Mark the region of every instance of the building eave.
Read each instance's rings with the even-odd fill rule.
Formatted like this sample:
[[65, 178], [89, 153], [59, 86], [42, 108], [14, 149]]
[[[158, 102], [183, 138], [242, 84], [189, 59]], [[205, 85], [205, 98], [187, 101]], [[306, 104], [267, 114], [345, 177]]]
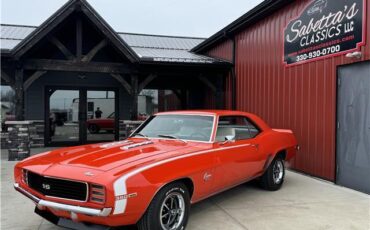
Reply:
[[220, 42], [224, 40], [229, 39], [236, 33], [242, 29], [251, 25], [269, 15], [279, 9], [295, 1], [293, 0], [265, 0], [254, 8], [225, 27], [198, 45], [191, 49], [192, 52], [198, 53], [202, 53], [208, 50]]

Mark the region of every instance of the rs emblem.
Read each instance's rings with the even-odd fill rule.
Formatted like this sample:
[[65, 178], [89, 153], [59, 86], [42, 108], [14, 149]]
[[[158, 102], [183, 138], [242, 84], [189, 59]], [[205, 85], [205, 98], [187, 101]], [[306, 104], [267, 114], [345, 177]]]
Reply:
[[50, 190], [51, 188], [52, 187], [48, 184], [42, 184], [42, 188], [46, 190]]

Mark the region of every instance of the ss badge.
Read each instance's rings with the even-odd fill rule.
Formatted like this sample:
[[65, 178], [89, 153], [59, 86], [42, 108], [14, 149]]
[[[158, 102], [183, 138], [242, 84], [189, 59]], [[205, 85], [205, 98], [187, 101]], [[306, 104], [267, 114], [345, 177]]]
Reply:
[[45, 190], [50, 190], [51, 188], [52, 187], [48, 184], [42, 184], [42, 188]]

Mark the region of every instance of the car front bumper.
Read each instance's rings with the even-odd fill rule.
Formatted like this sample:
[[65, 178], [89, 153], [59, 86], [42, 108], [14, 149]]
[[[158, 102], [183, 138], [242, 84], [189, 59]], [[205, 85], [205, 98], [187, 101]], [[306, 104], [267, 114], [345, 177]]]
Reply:
[[95, 209], [78, 206], [68, 205], [60, 203], [52, 202], [40, 199], [27, 191], [24, 189], [20, 187], [18, 183], [15, 183], [14, 186], [15, 189], [30, 199], [34, 202], [35, 202], [38, 208], [41, 209], [45, 207], [69, 212], [76, 214], [80, 214], [92, 216], [105, 217], [109, 216], [112, 210], [112, 208]]

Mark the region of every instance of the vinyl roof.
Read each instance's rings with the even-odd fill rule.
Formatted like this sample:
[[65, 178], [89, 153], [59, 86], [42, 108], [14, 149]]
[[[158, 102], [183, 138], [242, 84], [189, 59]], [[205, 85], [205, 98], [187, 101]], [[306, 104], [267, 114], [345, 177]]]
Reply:
[[[143, 61], [168, 62], [174, 63], [178, 62], [185, 63], [223, 63], [225, 61], [197, 54], [191, 52], [190, 50], [204, 41], [204, 38], [185, 37], [175, 36], [153, 35], [144, 34], [122, 33], [117, 33], [134, 51]], [[0, 47], [3, 52], [11, 52], [13, 48], [14, 48], [33, 31], [38, 27], [32, 26], [1, 24]]]

